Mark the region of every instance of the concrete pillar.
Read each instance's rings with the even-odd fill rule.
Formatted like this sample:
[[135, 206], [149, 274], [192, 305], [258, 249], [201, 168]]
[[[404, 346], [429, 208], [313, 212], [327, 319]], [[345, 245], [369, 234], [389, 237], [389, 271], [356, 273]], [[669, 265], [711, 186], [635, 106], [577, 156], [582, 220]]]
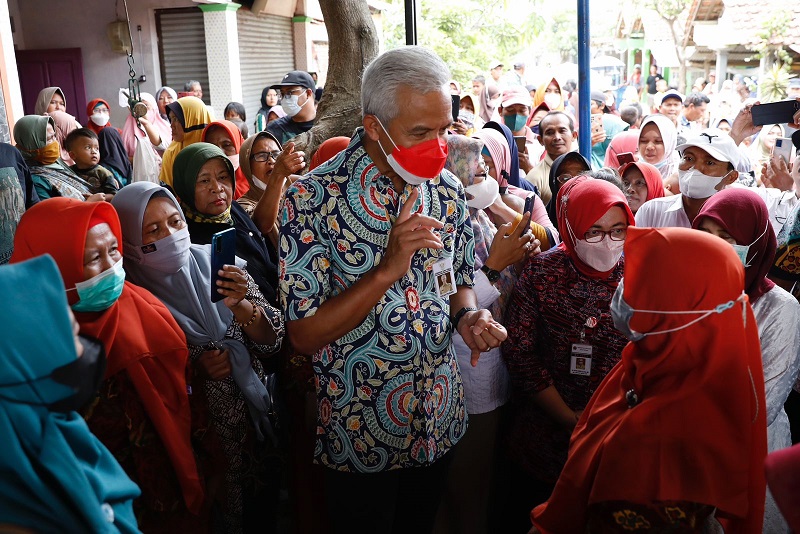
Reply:
[[204, 19], [206, 48], [209, 82], [209, 90], [211, 97], [211, 106], [214, 110], [216, 119], [222, 119], [225, 106], [232, 101], [243, 102], [239, 49], [237, 16], [236, 11], [242, 6], [232, 2], [227, 3], [203, 4], [197, 6], [203, 11]]
[[305, 15], [299, 15], [292, 18], [293, 27], [295, 68], [297, 70], [308, 71], [315, 70], [312, 66], [313, 55], [312, 42], [310, 38], [312, 18]]
[[720, 49], [716, 51], [716, 82], [717, 86], [716, 89], [718, 92], [721, 88], [723, 82], [725, 81], [726, 77], [728, 58], [728, 51], [724, 49]]
[[[644, 47], [642, 50], [642, 63], [641, 61], [643, 75], [645, 84], [647, 79], [650, 75], [650, 61], [651, 53], [648, 47]], [[648, 100], [648, 94], [646, 86], [642, 93], [641, 103], [646, 103]], [[649, 114], [649, 108], [645, 108], [646, 114]]]

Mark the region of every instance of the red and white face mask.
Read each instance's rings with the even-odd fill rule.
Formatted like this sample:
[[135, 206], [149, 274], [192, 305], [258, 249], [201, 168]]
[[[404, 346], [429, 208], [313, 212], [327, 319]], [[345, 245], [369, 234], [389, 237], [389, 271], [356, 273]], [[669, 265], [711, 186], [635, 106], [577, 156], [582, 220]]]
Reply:
[[446, 141], [440, 137], [423, 142], [409, 148], [404, 148], [397, 146], [380, 120], [376, 115], [376, 119], [394, 146], [392, 154], [387, 154], [379, 142], [379, 147], [386, 157], [391, 168], [405, 181], [411, 185], [418, 185], [439, 175], [444, 168], [448, 153], [448, 146]]

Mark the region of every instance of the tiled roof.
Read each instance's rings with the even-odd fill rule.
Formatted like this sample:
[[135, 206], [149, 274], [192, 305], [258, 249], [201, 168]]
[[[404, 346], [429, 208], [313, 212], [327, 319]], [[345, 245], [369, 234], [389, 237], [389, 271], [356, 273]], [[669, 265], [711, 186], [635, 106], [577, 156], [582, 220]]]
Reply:
[[787, 11], [791, 12], [789, 27], [785, 34], [774, 40], [771, 44], [787, 46], [800, 44], [800, 2], [793, 0], [789, 1], [779, 0], [724, 0], [725, 10], [721, 18], [730, 22], [740, 36], [740, 43], [747, 45], [755, 45], [761, 41], [757, 35], [762, 30], [764, 23], [777, 13], [781, 11]]

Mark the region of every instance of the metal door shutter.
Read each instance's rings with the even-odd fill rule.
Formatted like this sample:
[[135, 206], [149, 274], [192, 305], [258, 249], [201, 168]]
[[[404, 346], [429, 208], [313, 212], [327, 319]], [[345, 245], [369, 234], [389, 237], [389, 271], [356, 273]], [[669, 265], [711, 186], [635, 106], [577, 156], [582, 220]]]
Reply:
[[242, 92], [249, 130], [253, 134], [253, 124], [260, 106], [260, 96], [264, 87], [279, 82], [286, 73], [294, 69], [293, 31], [291, 18], [272, 15], [254, 15], [250, 10], [238, 9], [237, 14]]
[[203, 13], [197, 8], [159, 10], [155, 12], [158, 37], [158, 43], [162, 84], [171, 87], [177, 92], [182, 92], [185, 82], [191, 79], [200, 81], [203, 89], [203, 100], [206, 104], [210, 103], [210, 89], [209, 85]]

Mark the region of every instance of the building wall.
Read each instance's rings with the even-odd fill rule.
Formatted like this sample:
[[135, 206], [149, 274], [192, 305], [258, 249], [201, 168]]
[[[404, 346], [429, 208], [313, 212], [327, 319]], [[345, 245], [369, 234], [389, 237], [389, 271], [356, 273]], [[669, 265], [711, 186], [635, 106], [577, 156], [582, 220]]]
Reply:
[[[113, 52], [106, 36], [106, 25], [111, 22], [124, 19], [123, 2], [118, 2], [119, 14], [115, 14], [115, 2], [107, 0], [39, 0], [33, 1], [18, 1], [20, 24], [16, 24], [16, 33], [21, 33], [14, 40], [24, 44], [24, 49], [81, 48], [87, 99], [100, 98], [107, 99], [112, 109], [111, 123], [121, 128], [129, 111], [117, 105], [119, 89], [128, 86], [128, 71], [127, 56]], [[162, 8], [192, 7], [198, 5], [190, 0], [132, 0], [128, 2], [132, 33], [136, 75], [146, 74], [146, 81], [141, 84], [141, 91], [153, 93], [160, 87], [157, 38], [155, 25], [154, 10]], [[137, 32], [137, 26], [141, 26], [142, 32]], [[41, 16], [50, 12], [53, 16]], [[138, 41], [141, 33], [141, 49]]]

